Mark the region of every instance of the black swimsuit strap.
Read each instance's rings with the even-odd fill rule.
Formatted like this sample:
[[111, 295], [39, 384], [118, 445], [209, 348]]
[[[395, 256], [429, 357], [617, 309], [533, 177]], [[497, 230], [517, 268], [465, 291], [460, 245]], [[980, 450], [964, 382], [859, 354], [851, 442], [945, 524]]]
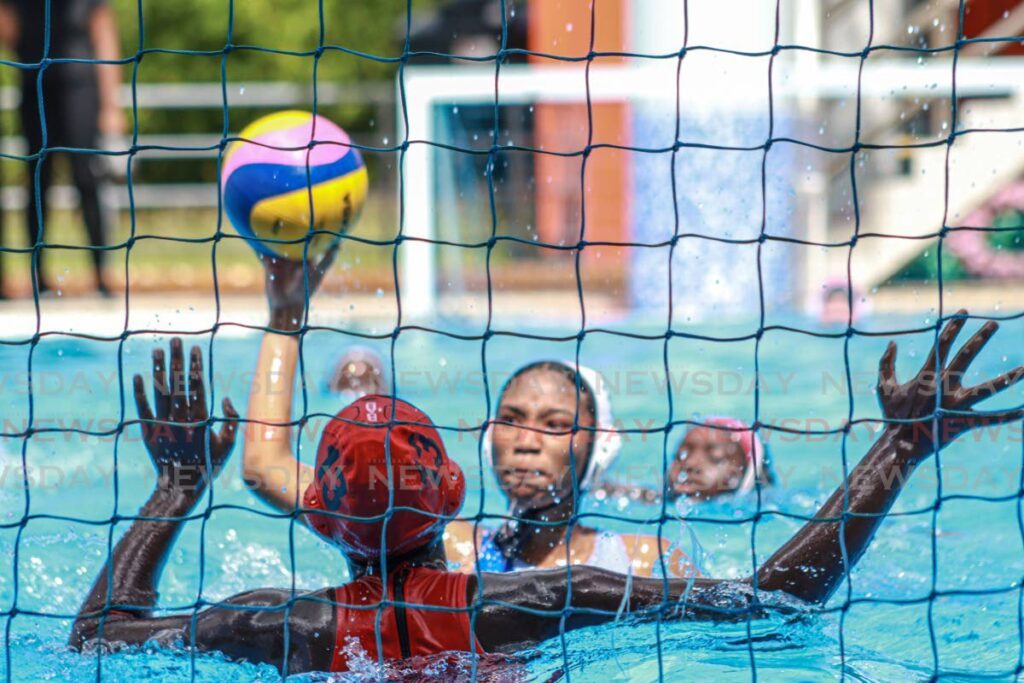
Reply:
[[491, 540], [505, 561], [505, 572], [513, 571], [515, 559], [519, 558], [529, 535], [529, 521], [537, 519], [544, 513], [562, 503], [560, 502], [553, 502], [545, 506], [538, 508], [523, 509], [513, 505], [508, 514], [511, 519], [507, 520], [495, 533]]
[[409, 572], [413, 568], [408, 565], [403, 565], [395, 570], [393, 581], [396, 619], [396, 623], [402, 659], [408, 659], [411, 655], [411, 649], [405, 603], [404, 584]]

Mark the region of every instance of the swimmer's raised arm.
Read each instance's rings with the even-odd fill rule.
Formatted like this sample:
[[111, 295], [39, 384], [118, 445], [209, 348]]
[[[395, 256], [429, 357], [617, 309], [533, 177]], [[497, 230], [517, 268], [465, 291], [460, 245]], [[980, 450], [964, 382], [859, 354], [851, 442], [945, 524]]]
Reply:
[[[153, 350], [153, 387], [155, 415], [149, 404], [141, 375], [134, 376], [134, 391], [144, 442], [157, 472], [157, 486], [130, 529], [117, 545], [82, 606], [72, 632], [72, 646], [90, 639], [122, 617], [147, 617], [157, 600], [157, 587], [166, 555], [174, 543], [184, 521], [207, 488], [211, 472], [215, 476], [227, 458], [234, 444], [237, 422], [227, 421], [218, 433], [209, 430], [209, 457], [207, 462], [205, 442], [208, 429], [201, 351], [196, 347], [192, 348], [188, 370], [189, 382], [186, 388], [182, 341], [175, 337], [171, 342], [169, 369], [162, 348]], [[229, 399], [225, 398], [222, 405], [225, 415], [237, 419], [238, 415]], [[112, 612], [104, 618], [99, 618], [108, 608]]]
[[145, 395], [145, 387], [141, 376], [134, 377], [134, 390], [145, 443], [158, 474], [157, 485], [126, 534], [119, 541], [84, 602], [73, 626], [69, 644], [74, 650], [98, 644], [111, 649], [150, 642], [222, 651], [231, 658], [284, 666], [285, 615], [290, 611], [289, 630], [295, 640], [288, 654], [288, 665], [302, 670], [327, 667], [333, 642], [333, 609], [329, 603], [330, 591], [299, 595], [287, 590], [263, 589], [242, 593], [212, 607], [175, 616], [152, 617], [157, 601], [157, 586], [165, 563], [182, 526], [228, 458], [234, 445], [238, 415], [228, 398], [222, 403], [227, 420], [218, 433], [208, 428], [201, 353], [197, 347], [192, 348], [186, 389], [182, 341], [176, 338], [171, 341], [170, 384], [162, 349], [153, 352], [154, 414]]
[[747, 615], [768, 597], [767, 592], [781, 591], [808, 603], [825, 603], [860, 558], [913, 470], [930, 456], [966, 432], [982, 426], [1003, 424], [1024, 419], [1024, 409], [978, 413], [973, 406], [1024, 379], [1024, 365], [975, 387], [964, 387], [961, 382], [970, 364], [999, 327], [995, 322], [987, 322], [947, 364], [948, 354], [967, 317], [964, 310], [943, 328], [937, 345], [915, 377], [904, 385], [897, 382], [894, 367], [896, 347], [892, 342], [881, 359], [878, 392], [886, 426], [876, 443], [814, 517], [788, 542], [761, 565], [755, 578], [727, 581], [699, 578], [692, 581], [632, 578], [590, 568], [573, 568], [570, 594], [564, 570], [501, 575], [482, 574], [480, 589], [484, 606], [476, 620], [477, 634], [486, 650], [507, 650], [543, 640], [566, 630], [607, 622], [618, 612], [628, 586], [630, 592], [623, 611], [721, 619]]
[[877, 394], [886, 426], [875, 444], [813, 518], [759, 568], [757, 575], [758, 588], [769, 591], [781, 590], [805, 601], [823, 603], [828, 599], [863, 554], [911, 474], [917, 466], [967, 432], [980, 427], [1006, 424], [1024, 419], [1024, 409], [988, 412], [975, 411], [974, 406], [1024, 379], [1024, 365], [970, 388], [962, 384], [969, 366], [999, 328], [997, 323], [989, 320], [962, 347], [947, 365], [947, 358], [956, 339], [967, 320], [967, 312], [961, 309], [940, 333], [938, 341], [916, 375], [905, 384], [898, 384], [895, 371], [896, 343], [890, 342], [880, 361]]
[[262, 257], [266, 278], [266, 293], [269, 306], [270, 320], [262, 341], [249, 399], [243, 454], [243, 476], [254, 493], [271, 506], [283, 512], [291, 513], [299, 507], [304, 490], [313, 479], [312, 468], [299, 462], [294, 455], [291, 430], [293, 393], [299, 354], [299, 331], [305, 320], [306, 306], [333, 260], [338, 249], [334, 248], [325, 254], [316, 266], [308, 266], [306, 262]]

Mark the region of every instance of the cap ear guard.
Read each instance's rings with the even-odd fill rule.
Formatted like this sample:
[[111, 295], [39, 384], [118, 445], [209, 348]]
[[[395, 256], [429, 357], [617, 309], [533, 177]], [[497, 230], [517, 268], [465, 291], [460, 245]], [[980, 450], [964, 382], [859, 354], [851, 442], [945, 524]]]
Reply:
[[600, 483], [604, 473], [618, 457], [622, 444], [622, 436], [615, 426], [610, 395], [606, 383], [598, 372], [587, 366], [576, 365], [568, 361], [561, 361], [561, 364], [571, 370], [576, 370], [582, 382], [589, 388], [595, 404], [595, 424], [594, 439], [586, 469], [580, 484], [580, 491], [582, 492]]
[[[330, 526], [328, 522], [329, 517], [313, 512], [305, 512], [305, 518], [307, 525], [327, 540], [334, 541], [330, 530]], [[309, 510], [323, 510], [323, 505], [322, 501], [316, 490], [316, 482], [312, 482], [307, 488], [303, 497], [303, 507]]]

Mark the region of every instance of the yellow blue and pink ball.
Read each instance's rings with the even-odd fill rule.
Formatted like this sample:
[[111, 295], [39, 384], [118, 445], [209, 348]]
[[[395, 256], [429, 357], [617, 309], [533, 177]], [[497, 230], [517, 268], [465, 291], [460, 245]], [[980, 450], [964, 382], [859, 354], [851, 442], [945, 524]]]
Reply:
[[265, 116], [247, 126], [229, 147], [223, 159], [221, 176], [225, 211], [235, 229], [259, 254], [296, 260], [321, 254], [354, 224], [363, 206], [368, 190], [368, 176], [361, 156], [345, 131], [325, 117], [302, 111], [285, 111]]

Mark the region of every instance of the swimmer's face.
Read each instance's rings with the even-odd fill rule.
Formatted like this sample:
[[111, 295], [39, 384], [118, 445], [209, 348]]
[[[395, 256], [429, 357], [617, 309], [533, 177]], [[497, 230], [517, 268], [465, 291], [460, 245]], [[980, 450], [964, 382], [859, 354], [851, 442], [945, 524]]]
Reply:
[[743, 436], [739, 433], [705, 427], [697, 427], [688, 432], [669, 468], [669, 484], [673, 497], [686, 496], [698, 499], [706, 499], [734, 491], [740, 485], [746, 466], [746, 457], [739, 440]]
[[[492, 436], [495, 472], [504, 491], [512, 501], [534, 508], [543, 507], [572, 492], [572, 467], [574, 463], [577, 480], [582, 479], [594, 434], [591, 430], [572, 433], [577, 405], [576, 388], [570, 376], [556, 370], [539, 368], [527, 372], [512, 381], [501, 398], [496, 417], [502, 424], [494, 424]], [[591, 398], [581, 393], [579, 401], [580, 412], [578, 423], [579, 428], [593, 427], [595, 423]]]
[[839, 289], [831, 290], [826, 296], [821, 316], [823, 322], [830, 324], [846, 323], [849, 319], [850, 311], [848, 296], [844, 290]]

